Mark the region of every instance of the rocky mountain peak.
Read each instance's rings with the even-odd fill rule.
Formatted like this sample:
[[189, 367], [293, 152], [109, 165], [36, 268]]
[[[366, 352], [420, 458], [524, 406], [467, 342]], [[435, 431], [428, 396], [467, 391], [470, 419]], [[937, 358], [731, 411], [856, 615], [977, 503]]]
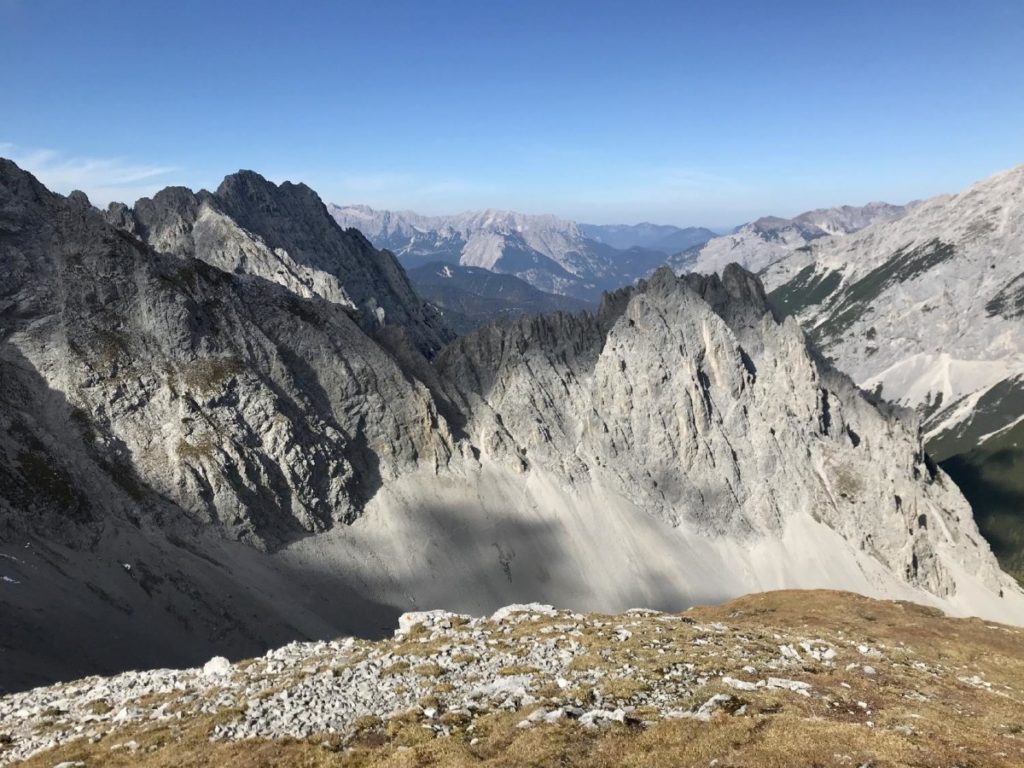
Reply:
[[879, 222], [897, 219], [912, 209], [913, 205], [903, 206], [881, 203], [870, 203], [864, 206], [847, 206], [811, 210], [791, 218], [766, 216], [739, 227], [732, 233], [711, 239], [702, 245], [688, 249], [674, 256], [669, 262], [677, 272], [688, 271], [704, 272], [719, 271], [733, 261], [757, 273], [794, 253], [805, 253], [811, 245], [833, 237], [838, 238], [857, 232]]
[[84, 209], [92, 208], [93, 207], [88, 197], [85, 192], [75, 189], [67, 197], [69, 203], [79, 208]]
[[[473, 435], [482, 429], [490, 458], [523, 468], [555, 467], [573, 482], [594, 482], [629, 496], [650, 512], [677, 525], [740, 539], [777, 534], [791, 525], [797, 508], [869, 550], [913, 581], [947, 595], [955, 589], [938, 553], [945, 547], [903, 518], [913, 506], [916, 515], [940, 514], [946, 525], [960, 526], [968, 512], [949, 482], [938, 481], [924, 460], [917, 426], [896, 413], [879, 411], [856, 387], [808, 348], [804, 334], [792, 319], [780, 322], [774, 317], [758, 279], [736, 265], [720, 276], [675, 276], [669, 269], [658, 270], [650, 279], [606, 296], [596, 320], [558, 315], [489, 328], [456, 342], [437, 360], [442, 376], [453, 382], [474, 416], [467, 429]], [[958, 539], [971, 550], [978, 544], [989, 578], [998, 580], [975, 530]], [[527, 391], [560, 392], [557, 398], [526, 397]], [[790, 452], [810, 452], [811, 460], [790, 458]], [[917, 531], [909, 539], [895, 530]]]
[[[729, 263], [721, 272], [704, 275], [697, 273], [688, 273], [682, 276], [683, 280], [714, 307], [723, 306], [733, 303], [749, 310], [763, 314], [771, 311], [763, 285], [754, 274], [736, 263]], [[675, 276], [670, 267], [664, 267], [658, 271], [664, 273], [665, 280]]]
[[292, 237], [298, 232], [311, 229], [308, 233], [311, 238], [323, 238], [326, 228], [333, 222], [327, 213], [326, 207], [314, 191], [305, 184], [285, 181], [279, 185], [269, 181], [255, 171], [241, 170], [225, 177], [214, 193], [218, 201], [229, 214], [247, 228], [272, 232], [285, 228], [289, 230]]
[[302, 297], [317, 296], [352, 309], [363, 327], [371, 332], [386, 326], [403, 331], [419, 353], [431, 356], [452, 336], [438, 312], [418, 298], [406, 276], [390, 254], [375, 250], [360, 233], [341, 230], [314, 191], [304, 184], [274, 184], [257, 173], [242, 170], [225, 178], [214, 193], [173, 186], [136, 203], [129, 216], [126, 208], [111, 207], [107, 221], [139, 236], [158, 250], [195, 257], [227, 271], [245, 274], [276, 282]]
[[116, 226], [122, 226], [160, 250], [195, 256], [195, 245], [191, 232], [198, 216], [203, 197], [209, 194], [202, 191], [198, 196], [185, 186], [166, 187], [151, 198], [140, 198], [132, 208], [114, 202], [108, 208], [107, 221]]
[[13, 226], [15, 222], [15, 215], [34, 204], [38, 205], [51, 198], [52, 194], [30, 174], [23, 170], [12, 161], [5, 158], [0, 158], [0, 201], [3, 205], [4, 222], [6, 226]]
[[[131, 664], [164, 665], [221, 653], [244, 654], [292, 638], [378, 631], [403, 607], [439, 605], [474, 613], [529, 599], [613, 611], [639, 604], [676, 609], [771, 587], [824, 586], [913, 599], [959, 611], [1024, 621], [1024, 594], [998, 569], [956, 487], [922, 455], [919, 431], [874, 403], [818, 356], [795, 320], [775, 318], [754, 275], [731, 265], [719, 276], [675, 276], [667, 269], [606, 297], [598, 313], [557, 313], [502, 321], [456, 339], [429, 362], [401, 340], [431, 330], [397, 263], [327, 220], [315, 236], [288, 216], [319, 226], [308, 192], [242, 177], [237, 194], [167, 192], [131, 209], [84, 209], [9, 165], [0, 166], [0, 544], [5, 577], [5, 630], [19, 656], [3, 655], [22, 681]], [[112, 212], [147, 227], [143, 240], [106, 222]], [[37, 643], [42, 605], [48, 642]]]

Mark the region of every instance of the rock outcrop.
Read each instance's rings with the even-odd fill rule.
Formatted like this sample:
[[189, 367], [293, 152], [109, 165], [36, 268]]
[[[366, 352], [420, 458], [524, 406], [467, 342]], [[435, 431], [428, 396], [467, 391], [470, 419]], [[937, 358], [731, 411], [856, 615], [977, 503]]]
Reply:
[[951, 619], [930, 608], [831, 591], [789, 591], [759, 594], [678, 614], [636, 609], [617, 615], [587, 614], [536, 604], [506, 606], [484, 619], [437, 610], [403, 615], [393, 638], [372, 642], [351, 638], [290, 644], [237, 664], [217, 656], [199, 668], [134, 671], [107, 678], [94, 677], [0, 697], [0, 766], [24, 763], [29, 768], [107, 765], [282, 765], [410, 762], [442, 766], [482, 763], [543, 766], [704, 765], [718, 758], [731, 765], [871, 765], [881, 754], [899, 766], [965, 764], [1011, 768], [1024, 760], [1019, 733], [1024, 630], [984, 622]]
[[947, 468], [969, 498], [983, 531], [1007, 568], [1024, 580], [1024, 418], [1024, 236], [1024, 165], [982, 180], [956, 195], [943, 195], [918, 203], [902, 218], [879, 222], [845, 238], [823, 238], [768, 267], [762, 276], [778, 309], [795, 315], [819, 348], [864, 388], [920, 413], [929, 454]]
[[[228, 178], [215, 195], [170, 189], [129, 209], [94, 210], [83, 195], [56, 196], [8, 161], [0, 165], [0, 570], [4, 609], [0, 684], [9, 686], [128, 664], [163, 664], [250, 653], [285, 639], [377, 632], [404, 609], [437, 607], [480, 612], [504, 603], [536, 599], [581, 608], [621, 609], [640, 603], [669, 609], [775, 586], [830, 586], [930, 602], [957, 611], [1024, 621], [1024, 594], [998, 568], [955, 485], [925, 459], [913, 416], [872, 402], [815, 354], [795, 320], [777, 321], [756, 278], [735, 266], [719, 277], [676, 277], [669, 271], [606, 297], [597, 314], [556, 314], [495, 324], [452, 343], [429, 364], [430, 312], [413, 292], [403, 316], [404, 275], [388, 257], [320, 218], [313, 193], [292, 185], [273, 186], [248, 173]], [[294, 283], [268, 267], [276, 248], [326, 281]]]
[[151, 198], [140, 199], [131, 210], [120, 204], [112, 204], [106, 214], [108, 222], [137, 235], [156, 250], [196, 258], [227, 272], [253, 275], [282, 285], [303, 298], [318, 297], [353, 309], [362, 328], [370, 333], [386, 325], [404, 329], [420, 352], [431, 357], [451, 336], [437, 310], [417, 296], [404, 272], [389, 252], [376, 250], [359, 232], [340, 229], [316, 194], [305, 185], [286, 182], [277, 186], [252, 171], [241, 171], [226, 178], [215, 192], [196, 192], [180, 187], [167, 188]]
[[[32, 516], [32, 507], [90, 509], [101, 518], [105, 515], [103, 494], [75, 490], [89, 485], [85, 456], [68, 460], [82, 477], [63, 481], [48, 477], [64, 464], [48, 451], [80, 450], [144, 509], [147, 489], [201, 523], [214, 523], [232, 537], [260, 544], [354, 519], [385, 478], [423, 460], [444, 464], [453, 444], [425, 386], [409, 379], [396, 360], [361, 330], [344, 305], [316, 297], [301, 297], [266, 280], [262, 274], [232, 274], [191, 256], [191, 245], [180, 255], [158, 254], [133, 237], [104, 223], [98, 210], [48, 193], [32, 178], [5, 163], [2, 196], [4, 235], [2, 300], [4, 304], [3, 353], [8, 403], [22, 426], [7, 428], [17, 444], [7, 485], [29, 499], [43, 486], [51, 491], [32, 502], [12, 504], [14, 519]], [[143, 214], [140, 227], [167, 251], [172, 242], [156, 232], [182, 231]], [[161, 208], [170, 218], [190, 209], [185, 191], [169, 190], [181, 206]]]
[[970, 558], [972, 572], [985, 573], [991, 587], [999, 590], [999, 576], [958, 492], [921, 452], [918, 422], [912, 412], [873, 402], [814, 353], [795, 320], [776, 321], [758, 280], [734, 264], [718, 276], [677, 278], [665, 267], [650, 280], [607, 297], [596, 317], [555, 315], [495, 326], [453, 343], [436, 363], [443, 378], [454, 383], [466, 411], [474, 415], [467, 428], [490, 458], [528, 468], [533, 464], [557, 471], [577, 484], [599, 475], [606, 484], [672, 524], [683, 523], [704, 535], [745, 539], [779, 535], [795, 514], [818, 519], [910, 581], [938, 595], [956, 590], [936, 551], [949, 547]]

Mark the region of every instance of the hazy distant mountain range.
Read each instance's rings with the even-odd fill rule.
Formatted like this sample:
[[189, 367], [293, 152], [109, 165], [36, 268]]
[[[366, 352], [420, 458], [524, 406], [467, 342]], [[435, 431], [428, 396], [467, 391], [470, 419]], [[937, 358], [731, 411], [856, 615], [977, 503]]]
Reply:
[[693, 271], [703, 273], [720, 270], [730, 263], [739, 263], [753, 271], [757, 271], [820, 238], [850, 234], [879, 221], [895, 219], [904, 214], [907, 207], [876, 202], [861, 206], [846, 206], [808, 211], [790, 219], [773, 216], [763, 217], [739, 227], [732, 233], [692, 246], [673, 256], [669, 263], [678, 271]]
[[377, 247], [392, 251], [407, 269], [438, 262], [482, 268], [519, 277], [540, 290], [595, 302], [602, 292], [628, 285], [667, 262], [678, 272], [689, 271], [705, 272], [718, 271], [732, 261], [756, 271], [818, 238], [854, 232], [874, 222], [901, 216], [905, 207], [881, 203], [871, 203], [862, 207], [847, 206], [809, 211], [791, 219], [768, 216], [737, 228], [730, 235], [718, 236], [708, 228], [652, 224], [620, 225], [581, 224], [549, 215], [532, 215], [490, 209], [449, 216], [423, 216], [410, 211], [377, 210], [364, 205], [327, 206], [341, 227], [358, 229]]
[[704, 229], [649, 225], [610, 227], [582, 225], [550, 215], [531, 215], [490, 209], [451, 216], [429, 217], [406, 211], [382, 211], [359, 205], [341, 207], [332, 204], [328, 209], [341, 227], [358, 229], [379, 248], [391, 250], [408, 269], [432, 262], [459, 264], [517, 276], [543, 291], [595, 302], [605, 290], [613, 290], [650, 274], [675, 251], [677, 242], [687, 247], [707, 241], [715, 233]]
[[634, 225], [605, 225], [583, 224], [578, 225], [581, 232], [589, 238], [621, 250], [627, 250], [633, 248], [642, 248], [661, 252], [668, 256], [702, 244], [715, 237], [716, 233], [709, 229], [701, 227], [680, 228], [672, 225], [663, 225], [645, 222]]

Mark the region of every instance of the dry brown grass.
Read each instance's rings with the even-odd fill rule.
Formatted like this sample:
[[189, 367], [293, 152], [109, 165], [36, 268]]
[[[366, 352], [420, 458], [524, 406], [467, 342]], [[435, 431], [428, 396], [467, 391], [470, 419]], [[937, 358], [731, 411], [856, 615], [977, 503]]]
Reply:
[[619, 766], [645, 766], [651, 768], [679, 768], [683, 766], [705, 766], [717, 759], [716, 766], [762, 768], [850, 765], [937, 767], [955, 765], [1000, 768], [1019, 768], [1024, 755], [990, 746], [980, 753], [971, 744], [937, 744], [925, 738], [911, 739], [878, 729], [867, 733], [862, 725], [782, 714], [738, 718], [723, 715], [706, 724], [689, 720], [661, 721], [644, 730], [619, 726], [602, 733], [585, 731], [570, 722], [525, 730], [515, 729], [516, 715], [486, 716], [475, 731], [484, 736], [473, 746], [464, 734], [436, 739], [412, 717], [392, 719], [382, 731], [370, 729], [359, 735], [346, 748], [324, 739], [210, 743], [200, 728], [178, 734], [166, 728], [132, 736], [140, 745], [137, 752], [111, 751], [108, 739], [93, 745], [69, 746], [29, 760], [25, 766], [52, 766], [64, 760], [80, 760], [91, 766], [165, 768], [301, 766], [311, 768], [380, 768], [396, 766], [480, 766], [507, 768], [519, 766], [563, 766], [569, 768], [611, 768]]
[[[214, 718], [191, 718], [174, 725], [156, 724], [108, 736], [96, 744], [74, 743], [27, 760], [29, 768], [49, 768], [63, 761], [82, 761], [88, 766], [167, 768], [290, 766], [360, 768], [443, 766], [558, 766], [562, 768], [675, 768], [716, 764], [717, 768], [823, 766], [1019, 768], [1024, 765], [1024, 631], [978, 620], [955, 620], [914, 604], [875, 601], [842, 592], [772, 592], [745, 597], [722, 606], [694, 609], [685, 616], [702, 624], [720, 622], [728, 627], [715, 646], [692, 646], [696, 631], [688, 623], [613, 617], [589, 638], [590, 660], [610, 668], [629, 657], [638, 670], [636, 680], [684, 659], [748, 679], [739, 669], [778, 656], [778, 643], [819, 638], [840, 652], [834, 667], [809, 660], [781, 676], [808, 681], [817, 695], [808, 698], [773, 689], [731, 693], [749, 702], [746, 716], [717, 715], [709, 722], [664, 719], [646, 728], [617, 725], [605, 731], [588, 731], [569, 721], [523, 729], [515, 726], [528, 712], [486, 714], [472, 722], [454, 716], [445, 720], [453, 734], [436, 739], [415, 711], [386, 722], [371, 717], [360, 723], [355, 736], [344, 746], [335, 739], [209, 742]], [[672, 653], [658, 654], [647, 647], [655, 636], [679, 645]], [[857, 642], [881, 649], [886, 658], [875, 662], [856, 651]], [[638, 681], [604, 679], [599, 687], [620, 686], [624, 697]], [[629, 624], [633, 635], [626, 641], [611, 639], [614, 626]], [[729, 689], [713, 681], [699, 691], [700, 699]], [[140, 744], [135, 754], [110, 748], [131, 738]], [[847, 671], [847, 663], [874, 664], [879, 674], [865, 675], [860, 667]], [[991, 687], [975, 687], [959, 678], [983, 678]], [[653, 718], [649, 707], [636, 712], [642, 719]]]
[[206, 395], [217, 393], [227, 381], [243, 372], [244, 368], [239, 358], [233, 357], [216, 357], [196, 359], [182, 368], [181, 378], [187, 389]]

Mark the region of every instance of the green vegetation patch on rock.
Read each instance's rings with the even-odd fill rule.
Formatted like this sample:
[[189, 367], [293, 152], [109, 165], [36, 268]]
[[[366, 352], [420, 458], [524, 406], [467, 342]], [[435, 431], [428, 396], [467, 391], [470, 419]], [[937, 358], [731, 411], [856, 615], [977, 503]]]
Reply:
[[769, 293], [768, 299], [773, 308], [781, 315], [794, 315], [809, 307], [823, 303], [839, 286], [842, 280], [842, 275], [839, 271], [831, 270], [818, 273], [816, 265], [811, 264], [801, 270], [789, 281]]
[[814, 328], [811, 333], [813, 339], [820, 343], [839, 337], [862, 316], [885, 289], [892, 285], [908, 281], [940, 264], [953, 258], [955, 254], [955, 247], [936, 238], [912, 248], [908, 245], [897, 249], [889, 259], [858, 280], [843, 288], [830, 303], [827, 319]]
[[986, 305], [986, 311], [989, 316], [999, 315], [1007, 319], [1014, 319], [1024, 317], [1024, 272], [1011, 280], [998, 291]]

